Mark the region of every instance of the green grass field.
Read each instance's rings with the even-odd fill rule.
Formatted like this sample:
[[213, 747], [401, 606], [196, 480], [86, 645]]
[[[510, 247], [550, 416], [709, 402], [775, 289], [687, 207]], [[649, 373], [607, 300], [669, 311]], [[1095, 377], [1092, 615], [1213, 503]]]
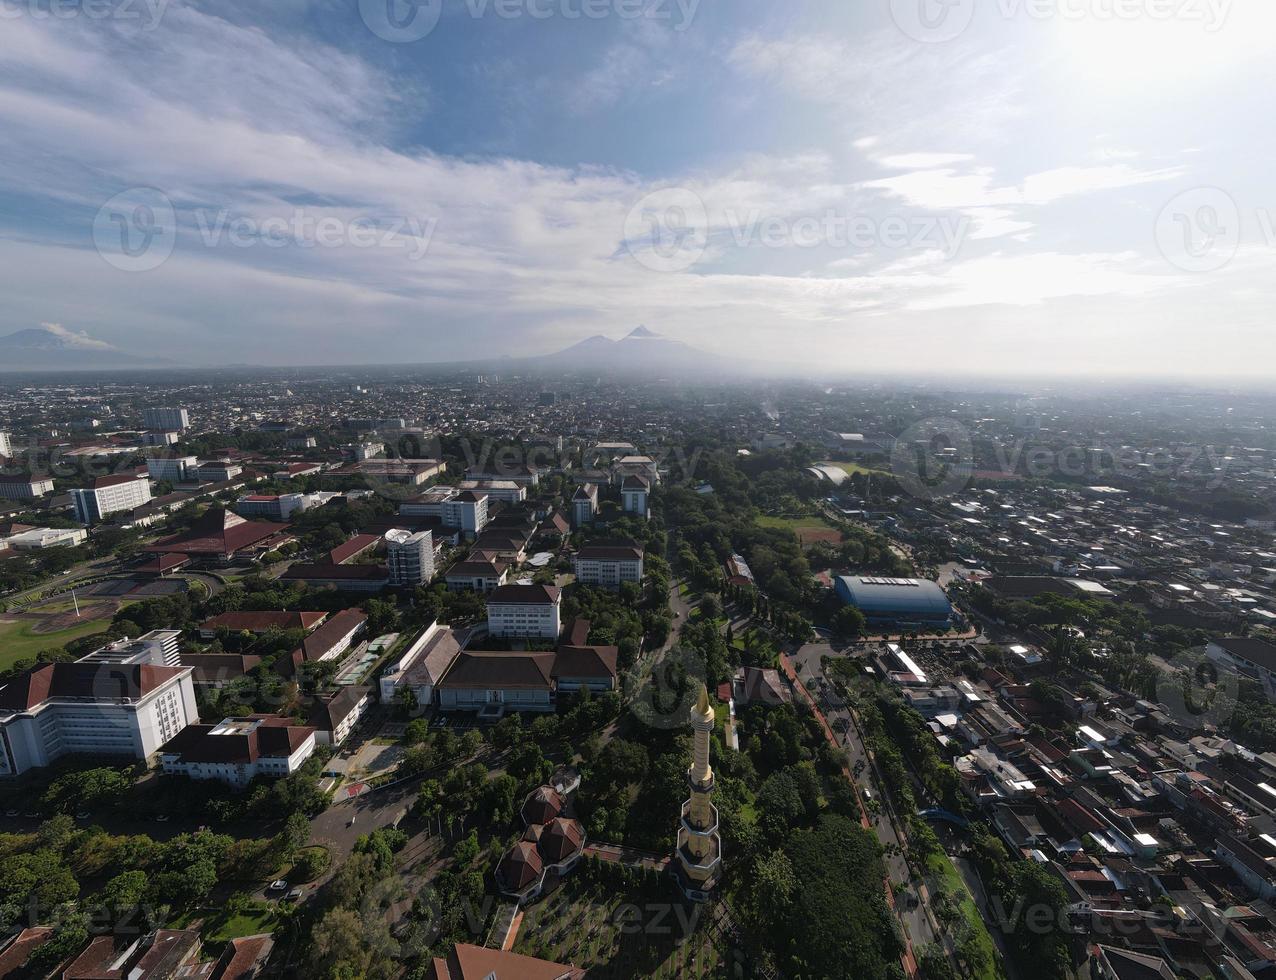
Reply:
[[993, 966], [978, 973], [978, 980], [1004, 980], [1004, 974], [1000, 968], [1000, 958], [987, 927], [961, 875], [946, 854], [933, 854], [928, 857], [926, 864], [927, 875], [931, 880], [933, 893], [942, 892], [954, 898], [967, 927], [969, 940], [978, 951], [977, 959]]
[[87, 620], [71, 628], [49, 633], [33, 633], [32, 628], [35, 623], [30, 620], [0, 620], [0, 669], [8, 669], [15, 661], [25, 658], [33, 658], [40, 650], [59, 647], [69, 642], [97, 632], [102, 632], [110, 625], [111, 619]]
[[837, 530], [822, 517], [816, 516], [791, 517], [777, 517], [763, 516], [757, 518], [756, 523], [760, 526], [772, 528], [787, 529], [796, 531], [804, 529], [821, 530]]

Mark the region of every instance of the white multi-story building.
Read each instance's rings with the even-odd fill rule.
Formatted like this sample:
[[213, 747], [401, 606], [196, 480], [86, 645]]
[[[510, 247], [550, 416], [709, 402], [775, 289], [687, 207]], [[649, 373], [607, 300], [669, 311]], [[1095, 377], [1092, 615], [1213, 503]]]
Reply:
[[7, 537], [6, 544], [11, 548], [18, 550], [40, 550], [53, 547], [76, 546], [87, 540], [87, 530], [80, 528], [46, 528], [38, 527]]
[[79, 663], [148, 664], [156, 666], [181, 667], [180, 641], [181, 630], [152, 630], [134, 639], [126, 637], [107, 644], [82, 658]]
[[527, 498], [527, 490], [525, 486], [510, 480], [464, 480], [458, 484], [458, 489], [463, 491], [467, 490], [486, 495], [490, 500], [500, 501], [509, 504], [519, 504], [525, 502]]
[[633, 475], [625, 477], [621, 485], [622, 507], [623, 511], [647, 519], [650, 511], [649, 504], [650, 485], [644, 477]]
[[243, 473], [243, 466], [226, 459], [206, 461], [200, 464], [196, 474], [201, 481], [212, 482], [229, 482]]
[[92, 487], [72, 490], [71, 496], [76, 519], [86, 524], [97, 523], [110, 514], [122, 511], [130, 511], [150, 501], [152, 496], [148, 481], [131, 473], [97, 478]]
[[572, 502], [573, 514], [573, 524], [578, 527], [592, 523], [598, 508], [598, 488], [596, 484], [588, 484], [578, 487], [573, 496]]
[[182, 430], [188, 428], [190, 424], [188, 411], [183, 408], [175, 408], [161, 407], [143, 409], [143, 424], [147, 429], [172, 430]]
[[165, 773], [185, 775], [193, 779], [216, 779], [235, 787], [244, 787], [259, 775], [278, 778], [294, 774], [315, 751], [317, 741], [315, 728], [290, 725], [286, 719], [271, 715], [255, 715], [241, 718], [227, 718], [215, 725], [190, 725], [162, 746], [160, 758]]
[[148, 473], [151, 479], [157, 481], [166, 481], [174, 483], [185, 481], [194, 477], [198, 464], [197, 456], [184, 456], [167, 458], [163, 457], [154, 457], [147, 460]]
[[385, 452], [385, 444], [378, 442], [366, 442], [356, 444], [351, 448], [352, 456], [355, 461], [363, 461], [375, 458]]
[[592, 545], [581, 548], [573, 560], [577, 581], [582, 584], [607, 588], [616, 588], [623, 582], [642, 582], [644, 550], [632, 541], [626, 544], [610, 545]]
[[428, 583], [434, 577], [434, 546], [431, 532], [427, 530], [414, 533], [401, 529], [392, 529], [384, 535], [391, 586], [414, 586]]
[[275, 495], [253, 494], [240, 497], [235, 504], [236, 513], [245, 518], [260, 518], [280, 522], [287, 522], [293, 513], [304, 511], [311, 505], [313, 498], [308, 495], [297, 493]]
[[0, 432], [0, 456], [8, 457], [12, 455], [12, 447], [10, 435], [6, 432]]
[[71, 663], [43, 664], [10, 680], [0, 688], [0, 776], [16, 776], [34, 768], [45, 767], [67, 754], [111, 755], [146, 760], [190, 724], [199, 721], [191, 668], [87, 660]]
[[561, 592], [557, 587], [541, 585], [525, 585], [511, 584], [501, 586], [489, 593], [487, 602], [488, 628], [490, 636], [557, 639], [561, 629]]
[[153, 430], [145, 433], [143, 439], [144, 445], [161, 446], [165, 446], [174, 445], [180, 441], [180, 433], [176, 431], [169, 431]]
[[52, 478], [35, 476], [11, 475], [0, 475], [0, 498], [4, 499], [25, 500], [35, 499], [53, 491], [54, 485]]
[[490, 521], [487, 495], [470, 490], [461, 490], [455, 487], [437, 487], [412, 500], [403, 502], [399, 509], [400, 516], [438, 517], [445, 526], [459, 528], [469, 537], [475, 537]]

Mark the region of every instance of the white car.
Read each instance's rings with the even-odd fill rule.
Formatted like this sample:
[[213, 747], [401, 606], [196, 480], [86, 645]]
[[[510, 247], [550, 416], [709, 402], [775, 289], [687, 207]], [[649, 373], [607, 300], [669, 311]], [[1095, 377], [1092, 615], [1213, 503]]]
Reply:
[[289, 883], [285, 880], [280, 879], [272, 882], [269, 886], [269, 890], [274, 891], [286, 891], [289, 887]]

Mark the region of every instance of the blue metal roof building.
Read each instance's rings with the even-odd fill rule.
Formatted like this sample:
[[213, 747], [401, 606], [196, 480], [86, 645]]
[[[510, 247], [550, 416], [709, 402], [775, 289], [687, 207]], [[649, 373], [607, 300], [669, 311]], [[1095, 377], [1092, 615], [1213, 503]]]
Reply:
[[945, 625], [953, 618], [953, 609], [944, 591], [934, 582], [925, 579], [864, 576], [839, 576], [835, 583], [835, 592], [844, 602], [856, 606], [870, 623]]

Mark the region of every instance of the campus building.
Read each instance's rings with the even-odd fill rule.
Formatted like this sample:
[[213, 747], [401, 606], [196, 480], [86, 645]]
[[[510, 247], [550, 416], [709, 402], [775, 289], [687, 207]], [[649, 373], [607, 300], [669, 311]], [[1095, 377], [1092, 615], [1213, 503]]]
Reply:
[[577, 580], [581, 584], [605, 588], [616, 589], [623, 582], [641, 583], [643, 575], [644, 549], [633, 542], [623, 544], [607, 545], [591, 545], [581, 548], [574, 558], [574, 568]]
[[848, 604], [857, 607], [864, 615], [868, 623], [898, 626], [922, 626], [942, 628], [950, 624], [953, 618], [953, 609], [943, 589], [935, 582], [923, 579], [864, 576], [839, 576], [834, 587], [838, 597]]
[[190, 668], [137, 663], [94, 662], [90, 659], [73, 663], [43, 664], [21, 674], [0, 687], [0, 776], [16, 776], [34, 768], [47, 766], [67, 754], [90, 754], [145, 760], [199, 717]]
[[498, 587], [490, 593], [487, 601], [488, 629], [490, 635], [496, 637], [539, 638], [556, 639], [561, 629], [561, 592], [557, 587], [540, 585], [522, 585], [512, 584]]
[[188, 410], [182, 408], [159, 407], [143, 409], [143, 424], [146, 428], [171, 431], [187, 429], [190, 425]]
[[123, 511], [131, 511], [150, 502], [152, 496], [148, 480], [130, 474], [98, 477], [90, 488], [74, 489], [70, 492], [76, 519], [85, 524], [96, 524], [111, 514]]
[[290, 725], [286, 719], [268, 715], [255, 715], [241, 718], [227, 718], [215, 725], [190, 725], [161, 747], [160, 757], [165, 774], [179, 774], [195, 779], [216, 779], [237, 788], [245, 786], [258, 776], [279, 778], [295, 773], [316, 750], [316, 730], [310, 727]]
[[53, 491], [54, 484], [52, 479], [30, 475], [0, 475], [0, 499], [27, 500], [33, 500]]
[[384, 535], [390, 586], [405, 587], [427, 584], [433, 579], [435, 571], [433, 538], [429, 529], [414, 533], [401, 529], [392, 529]]

